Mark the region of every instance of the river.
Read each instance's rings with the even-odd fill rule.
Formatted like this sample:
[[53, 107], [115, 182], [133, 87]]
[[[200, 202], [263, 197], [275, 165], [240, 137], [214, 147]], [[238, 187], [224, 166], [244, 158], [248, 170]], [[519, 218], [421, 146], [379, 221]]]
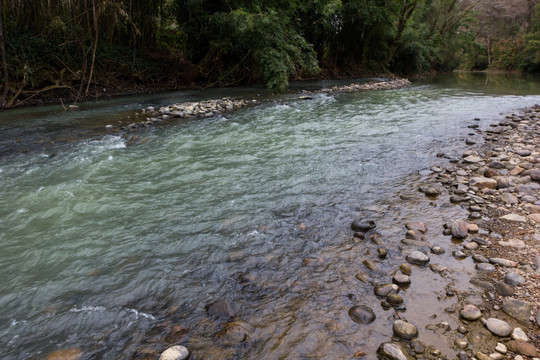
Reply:
[[[156, 358], [169, 345], [182, 344], [191, 349], [196, 359], [344, 359], [363, 349], [371, 359], [378, 344], [391, 338], [391, 313], [380, 307], [371, 287], [353, 278], [370, 247], [357, 246], [351, 239], [350, 222], [357, 218], [375, 218], [390, 255], [380, 271], [371, 275], [376, 280], [387, 278], [402, 258], [397, 246], [404, 229], [395, 225], [414, 218], [428, 222], [442, 214], [427, 200], [400, 202], [399, 194], [417, 194], [414, 184], [422, 179], [422, 171], [435, 163], [438, 153], [459, 158], [471, 124], [478, 123], [483, 129], [506, 113], [540, 102], [540, 77], [459, 73], [414, 81], [411, 87], [396, 90], [313, 96], [313, 100], [299, 100], [296, 93], [275, 96], [258, 87], [181, 92], [82, 103], [77, 111], [63, 111], [60, 105], [9, 110], [0, 114], [0, 357], [4, 359], [41, 359], [57, 349], [82, 348], [82, 359]], [[128, 142], [118, 131], [106, 132], [105, 124], [127, 124], [141, 107], [236, 95], [259, 100], [260, 105], [204, 120], [170, 121], [158, 127], [136, 131], [136, 142]], [[251, 327], [244, 342], [234, 345], [218, 336], [227, 321], [207, 315], [204, 305], [225, 299], [236, 305], [239, 319]], [[424, 311], [438, 311], [445, 306], [430, 297], [441, 285], [427, 278], [412, 293], [405, 314], [413, 318]], [[372, 306], [378, 321], [366, 326], [352, 322], [346, 311], [357, 302]], [[294, 89], [324, 87], [338, 82], [294, 83]], [[437, 342], [437, 336], [426, 334], [424, 340]], [[446, 212], [459, 214], [457, 207]]]

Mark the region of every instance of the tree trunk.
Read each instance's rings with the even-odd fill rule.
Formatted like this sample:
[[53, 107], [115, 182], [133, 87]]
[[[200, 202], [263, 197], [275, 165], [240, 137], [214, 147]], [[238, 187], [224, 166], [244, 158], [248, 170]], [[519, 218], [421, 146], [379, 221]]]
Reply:
[[2, 0], [0, 0], [0, 53], [3, 71], [4, 78], [3, 85], [3, 90], [2, 95], [0, 99], [0, 107], [3, 108], [5, 107], [8, 93], [9, 84], [7, 63], [5, 49], [5, 45], [3, 27], [2, 17], [3, 13], [3, 5]]
[[491, 65], [491, 38], [488, 38], [487, 45], [488, 64], [488, 69]]
[[91, 63], [90, 72], [88, 82], [85, 93], [86, 98], [87, 97], [89, 93], [89, 89], [91, 84], [94, 71], [95, 61], [98, 42], [98, 34], [97, 17], [97, 13], [96, 9], [95, 0], [92, 0], [93, 20], [94, 40], [92, 56]]

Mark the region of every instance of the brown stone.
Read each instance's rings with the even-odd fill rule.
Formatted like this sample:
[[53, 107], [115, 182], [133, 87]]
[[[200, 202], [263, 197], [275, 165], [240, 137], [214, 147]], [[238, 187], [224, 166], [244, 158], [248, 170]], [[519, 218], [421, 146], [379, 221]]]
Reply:
[[531, 357], [536, 357], [538, 354], [538, 352], [533, 344], [524, 341], [518, 340], [513, 340], [506, 343], [507, 348], [511, 351], [517, 354], [518, 354]]
[[47, 356], [46, 360], [79, 360], [83, 353], [81, 349], [79, 348], [72, 348], [70, 349], [59, 350], [52, 353]]

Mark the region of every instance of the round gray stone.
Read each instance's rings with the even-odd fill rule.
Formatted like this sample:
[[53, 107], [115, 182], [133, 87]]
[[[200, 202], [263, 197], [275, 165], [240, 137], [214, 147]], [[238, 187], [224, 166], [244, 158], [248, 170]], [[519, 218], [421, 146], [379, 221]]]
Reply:
[[491, 318], [490, 318], [486, 320], [486, 328], [493, 334], [497, 336], [504, 337], [505, 337], [509, 336], [513, 329], [511, 325], [510, 325], [506, 322], [499, 319]]
[[377, 285], [374, 287], [374, 291], [375, 295], [383, 297], [385, 297], [390, 294], [396, 294], [399, 289], [398, 285], [392, 284], [386, 284], [382, 285]]
[[410, 254], [406, 258], [409, 263], [414, 264], [423, 265], [429, 262], [430, 260], [428, 256], [423, 253], [419, 251], [415, 251]]
[[411, 283], [410, 278], [409, 276], [403, 274], [397, 273], [399, 274], [394, 275], [392, 280], [395, 284], [403, 286], [409, 285]]
[[476, 306], [472, 304], [468, 304], [464, 306], [464, 308], [460, 311], [460, 315], [463, 319], [467, 320], [472, 321], [479, 319], [481, 317], [481, 313], [480, 309]]
[[415, 325], [406, 322], [402, 320], [396, 320], [393, 325], [393, 333], [398, 337], [405, 340], [411, 340], [416, 337], [418, 336], [418, 331]]
[[479, 263], [476, 265], [476, 269], [481, 272], [492, 272], [496, 270], [495, 266], [491, 264], [487, 263]]
[[504, 281], [505, 283], [512, 286], [520, 286], [524, 284], [525, 280], [526, 279], [522, 276], [516, 273], [512, 272], [505, 274]]

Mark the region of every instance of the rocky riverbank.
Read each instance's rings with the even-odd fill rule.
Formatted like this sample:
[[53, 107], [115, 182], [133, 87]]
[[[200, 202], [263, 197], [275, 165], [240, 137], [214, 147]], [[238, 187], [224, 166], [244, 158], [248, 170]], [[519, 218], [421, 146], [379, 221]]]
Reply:
[[[473, 124], [469, 127], [477, 131], [480, 139], [469, 138], [464, 141], [469, 147], [460, 159], [450, 159], [449, 163], [426, 171], [427, 179], [418, 189], [440, 207], [458, 205], [468, 211], [468, 217], [441, 223], [440, 232], [452, 237], [453, 251], [447, 255], [439, 245], [428, 243], [426, 239], [427, 225], [421, 221], [404, 224], [407, 230], [403, 243], [413, 248], [406, 257], [407, 263], [401, 265], [400, 270], [393, 278], [393, 284], [375, 285], [374, 292], [391, 306], [405, 302], [399, 294], [400, 288], [410, 284], [411, 267], [427, 265], [432, 255], [451, 256], [459, 260], [472, 259], [476, 272], [468, 280], [474, 287], [473, 291], [449, 283], [446, 297], [457, 297], [457, 302], [445, 311], [453, 314], [458, 325], [454, 329], [447, 323], [434, 324], [432, 329], [448, 336], [460, 360], [538, 359], [539, 355], [540, 335], [540, 152], [540, 105], [525, 109], [522, 113], [509, 115], [503, 120], [493, 124], [484, 132], [478, 130], [479, 125]], [[409, 342], [418, 336], [417, 326], [396, 318], [393, 324], [394, 340], [380, 345], [377, 352], [381, 359], [401, 360], [412, 358], [440, 358], [444, 355], [434, 346], [426, 352], [418, 342]], [[358, 221], [351, 224], [357, 238], [369, 238], [375, 226], [366, 222]], [[454, 271], [431, 263], [430, 267], [433, 272], [442, 274]]]

